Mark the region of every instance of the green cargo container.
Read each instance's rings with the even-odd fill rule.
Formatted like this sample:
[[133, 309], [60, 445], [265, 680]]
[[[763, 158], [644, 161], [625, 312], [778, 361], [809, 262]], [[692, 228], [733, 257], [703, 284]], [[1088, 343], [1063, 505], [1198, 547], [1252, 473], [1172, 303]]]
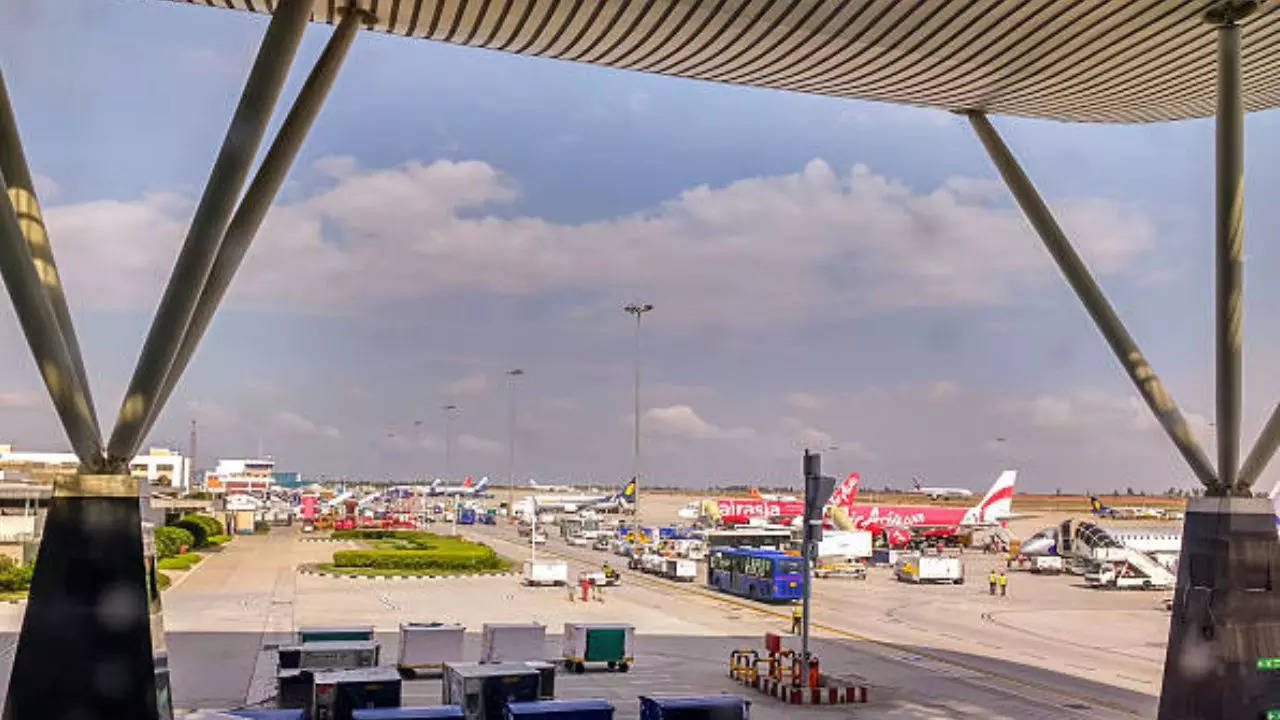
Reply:
[[625, 672], [634, 661], [634, 629], [632, 625], [617, 623], [565, 623], [564, 631], [562, 659], [566, 668], [578, 672], [585, 672], [585, 663], [605, 663], [609, 668]]

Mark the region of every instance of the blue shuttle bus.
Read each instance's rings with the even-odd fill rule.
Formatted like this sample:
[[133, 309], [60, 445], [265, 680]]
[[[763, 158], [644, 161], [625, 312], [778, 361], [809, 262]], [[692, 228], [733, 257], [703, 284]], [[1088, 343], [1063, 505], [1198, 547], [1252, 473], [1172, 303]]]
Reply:
[[709, 586], [732, 594], [767, 602], [785, 602], [803, 598], [803, 565], [800, 557], [769, 549], [719, 547], [711, 550], [708, 560], [707, 582]]

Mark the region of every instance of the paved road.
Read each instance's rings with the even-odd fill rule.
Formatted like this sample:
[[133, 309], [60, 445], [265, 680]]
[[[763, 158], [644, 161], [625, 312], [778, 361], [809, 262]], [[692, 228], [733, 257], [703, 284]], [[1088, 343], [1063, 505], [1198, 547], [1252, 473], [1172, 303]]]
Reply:
[[[179, 708], [236, 706], [248, 696], [261, 646], [307, 624], [372, 624], [382, 633], [384, 663], [396, 658], [395, 628], [403, 621], [452, 620], [477, 632], [484, 622], [537, 620], [548, 625], [547, 656], [557, 657], [560, 623], [575, 620], [625, 620], [637, 626], [638, 661], [633, 672], [559, 676], [559, 694], [564, 697], [605, 697], [615, 702], [621, 720], [635, 718], [636, 694], [742, 692], [753, 699], [754, 719], [849, 717], [846, 710], [793, 709], [739, 687], [725, 675], [728, 652], [735, 647], [759, 646], [763, 631], [786, 629], [786, 611], [706, 591], [699, 583], [677, 584], [628, 571], [622, 587], [609, 591], [603, 603], [570, 601], [567, 590], [523, 588], [514, 577], [392, 581], [342, 579], [296, 574], [297, 564], [327, 559], [342, 544], [305, 542], [297, 532], [277, 530], [268, 535], [237, 538], [165, 593], [164, 600], [175, 704]], [[1031, 598], [995, 606], [975, 588], [906, 588], [877, 577], [865, 582], [821, 586], [816, 617], [820, 624], [814, 644], [825, 671], [870, 685], [872, 702], [856, 712], [865, 718], [1128, 718], [1152, 715], [1154, 696], [1104, 677], [1118, 666], [1144, 681], [1158, 649], [1137, 647], [1111, 664], [1103, 662], [1108, 649], [1127, 653], [1097, 629], [1063, 643], [1059, 626], [1036, 616]], [[1138, 598], [1094, 593], [1082, 596], [1079, 612], [1108, 621], [1106, 603], [1139, 605]], [[524, 552], [507, 527], [470, 530], [514, 558]], [[406, 701], [439, 702], [439, 681], [423, 680], [405, 684]], [[554, 543], [549, 550], [573, 558], [574, 570], [598, 566], [604, 555]], [[22, 606], [0, 606], [0, 632], [17, 629]], [[469, 633], [470, 657], [478, 657], [478, 636]], [[1014, 588], [1030, 594], [1030, 584], [1017, 579]], [[1096, 663], [1087, 671], [1058, 665]], [[5, 673], [11, 655], [0, 651]], [[979, 637], [1000, 649], [982, 646]]]
[[[1154, 714], [1169, 615], [1157, 609], [1159, 598], [1149, 593], [1109, 593], [1070, 587], [1074, 579], [1017, 575], [1011, 580], [1014, 596], [992, 599], [981, 586], [912, 586], [893, 582], [885, 570], [874, 570], [867, 581], [837, 580], [815, 584], [814, 615], [817, 636], [830, 640], [823, 668], [849, 667], [875, 684], [900, 692], [903, 698], [927, 695], [937, 686], [932, 675], [963, 679], [986, 696], [975, 704], [989, 712], [1001, 712], [999, 697], [1012, 696], [1024, 705], [1010, 717], [1034, 717], [1048, 707], [1050, 714], [1085, 705], [1093, 717]], [[651, 585], [695, 602], [723, 602], [726, 597], [700, 587], [675, 583], [628, 571], [626, 583]], [[605, 559], [620, 560], [588, 549], [570, 547], [553, 540], [545, 552], [556, 554], [584, 567], [597, 565]], [[510, 528], [477, 526], [471, 533], [512, 553], [526, 553]], [[968, 553], [969, 577], [983, 577], [994, 558]], [[1074, 634], [1079, 615], [1087, 612], [1094, 629]], [[961, 697], [971, 696], [948, 685], [946, 692]], [[765, 608], [762, 612], [784, 615], [786, 610]], [[748, 608], [762, 608], [757, 603], [742, 602]], [[924, 673], [903, 672], [903, 665]], [[845, 658], [844, 651], [862, 654]]]

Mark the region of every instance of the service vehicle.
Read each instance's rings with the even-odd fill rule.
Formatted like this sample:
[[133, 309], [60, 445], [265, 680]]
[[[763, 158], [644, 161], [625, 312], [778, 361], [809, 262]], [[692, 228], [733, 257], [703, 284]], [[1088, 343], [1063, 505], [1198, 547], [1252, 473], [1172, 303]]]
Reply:
[[1064, 571], [1065, 565], [1062, 557], [1055, 555], [1041, 555], [1030, 558], [1028, 572], [1039, 574], [1059, 574]]
[[927, 582], [964, 584], [964, 568], [962, 559], [956, 555], [921, 553], [906, 553], [899, 557], [894, 567], [895, 576], [899, 582], [923, 583]]
[[568, 564], [559, 560], [526, 560], [523, 564], [523, 583], [531, 586], [552, 585], [566, 585], [568, 581]]
[[674, 580], [684, 582], [691, 582], [697, 577], [697, 564], [692, 560], [684, 558], [669, 558], [662, 558], [662, 569], [660, 574], [664, 577]]

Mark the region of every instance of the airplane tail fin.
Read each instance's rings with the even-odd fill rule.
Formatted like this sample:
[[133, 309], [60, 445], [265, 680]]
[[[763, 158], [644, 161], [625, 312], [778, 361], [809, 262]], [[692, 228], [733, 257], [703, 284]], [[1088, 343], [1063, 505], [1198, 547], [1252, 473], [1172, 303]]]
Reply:
[[751, 487], [749, 490], [749, 496], [755, 499], [761, 499], [762, 497], [760, 492], [757, 487]]
[[467, 476], [464, 481], [462, 485], [464, 487], [471, 487], [472, 483], [472, 476]]
[[913, 487], [917, 492], [922, 491], [922, 485], [918, 476], [914, 476], [912, 480]]
[[843, 508], [847, 510], [851, 508], [854, 502], [860, 480], [860, 475], [856, 472], [847, 474], [849, 475], [835, 487], [830, 498], [826, 504], [830, 506]]
[[1095, 514], [1099, 514], [1106, 511], [1108, 508], [1095, 496], [1090, 496], [1090, 501], [1091, 511]]
[[1011, 507], [1017, 475], [1017, 470], [1005, 470], [999, 476], [980, 502], [970, 510], [976, 517], [977, 522], [990, 523], [998, 522], [1011, 514]]
[[489, 478], [485, 475], [475, 487], [475, 490], [478, 492], [483, 491], [487, 486], [489, 482]]
[[636, 479], [632, 477], [620, 492], [614, 496], [615, 500], [622, 505], [630, 505], [634, 503], [636, 491]]

